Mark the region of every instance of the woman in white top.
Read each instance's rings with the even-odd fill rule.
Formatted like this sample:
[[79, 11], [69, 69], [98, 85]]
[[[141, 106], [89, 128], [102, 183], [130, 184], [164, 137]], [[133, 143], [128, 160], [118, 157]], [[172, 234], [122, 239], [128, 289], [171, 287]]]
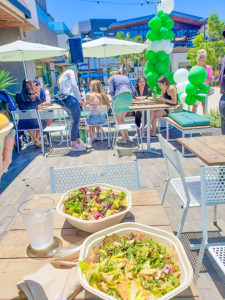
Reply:
[[65, 96], [63, 100], [59, 102], [68, 113], [72, 121], [71, 136], [71, 151], [83, 151], [86, 149], [84, 145], [80, 143], [79, 129], [80, 113], [80, 105], [79, 101], [81, 101], [81, 95], [77, 85], [76, 79], [78, 74], [78, 69], [74, 66], [70, 66], [67, 70], [60, 75], [57, 81], [58, 86], [61, 93]]

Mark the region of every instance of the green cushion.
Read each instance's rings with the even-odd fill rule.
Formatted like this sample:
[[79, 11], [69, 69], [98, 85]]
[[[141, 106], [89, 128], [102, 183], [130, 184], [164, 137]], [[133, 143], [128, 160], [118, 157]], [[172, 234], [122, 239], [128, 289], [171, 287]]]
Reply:
[[201, 126], [205, 126], [210, 125], [210, 119], [192, 112], [185, 110], [184, 110], [181, 112], [169, 113], [168, 116], [178, 123], [180, 125], [183, 127], [188, 127]]

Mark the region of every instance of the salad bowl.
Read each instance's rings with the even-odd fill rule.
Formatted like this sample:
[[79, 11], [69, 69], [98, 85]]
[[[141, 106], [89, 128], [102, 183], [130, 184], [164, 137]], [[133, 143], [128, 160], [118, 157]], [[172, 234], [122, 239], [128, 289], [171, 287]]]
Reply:
[[[170, 299], [181, 293], [184, 290], [191, 284], [193, 277], [193, 270], [191, 265], [188, 259], [185, 251], [179, 239], [172, 234], [166, 231], [157, 228], [144, 225], [143, 224], [127, 222], [128, 223], [121, 223], [91, 235], [84, 241], [81, 247], [80, 251], [78, 273], [78, 277], [81, 284], [86, 290], [102, 299], [109, 300], [116, 300], [116, 298], [98, 289], [91, 286], [87, 280], [84, 273], [86, 273], [82, 269], [82, 265], [88, 265], [85, 263], [85, 259], [90, 259], [91, 255], [93, 252], [93, 248], [101, 246], [107, 235], [109, 237], [114, 234], [118, 236], [122, 236], [127, 235], [133, 233], [140, 233], [149, 238], [152, 238], [155, 242], [159, 243], [166, 248], [167, 252], [172, 254], [175, 259], [178, 266], [180, 270], [180, 280], [179, 285], [172, 290], [168, 291], [164, 295], [160, 297], [155, 299], [165, 300]], [[128, 294], [127, 297], [126, 299], [130, 299], [129, 298]], [[118, 283], [115, 284], [118, 286]]]
[[[109, 227], [119, 223], [123, 218], [126, 213], [130, 210], [132, 206], [132, 202], [131, 195], [130, 191], [124, 188], [106, 184], [100, 183], [95, 183], [97, 184], [93, 184], [85, 186], [74, 188], [74, 189], [67, 192], [62, 196], [56, 208], [56, 211], [61, 215], [66, 218], [69, 223], [75, 227], [86, 232], [88, 232], [93, 233], [98, 231]], [[76, 190], [82, 188], [97, 188], [95, 187], [100, 187], [101, 191], [107, 191], [111, 189], [112, 189], [114, 193], [119, 193], [124, 192], [126, 195], [126, 209], [121, 212], [119, 212], [115, 214], [94, 220], [84, 220], [71, 215], [67, 213], [63, 202], [66, 200], [68, 195], [76, 189]]]

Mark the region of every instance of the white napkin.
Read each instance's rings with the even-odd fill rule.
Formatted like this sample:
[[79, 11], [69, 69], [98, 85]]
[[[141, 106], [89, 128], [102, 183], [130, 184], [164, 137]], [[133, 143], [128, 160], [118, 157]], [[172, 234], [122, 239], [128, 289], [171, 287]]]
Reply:
[[24, 293], [29, 300], [68, 300], [74, 298], [78, 294], [81, 289], [81, 286], [78, 280], [76, 267], [79, 255], [79, 252], [77, 252], [72, 255], [62, 258], [58, 258], [42, 267], [36, 272], [32, 274], [24, 276], [22, 281], [17, 284], [18, 289]]

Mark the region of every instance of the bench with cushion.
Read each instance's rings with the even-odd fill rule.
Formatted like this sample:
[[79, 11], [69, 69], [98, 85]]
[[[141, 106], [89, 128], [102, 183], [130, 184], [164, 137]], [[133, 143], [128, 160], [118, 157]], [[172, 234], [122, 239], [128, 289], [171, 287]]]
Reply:
[[[166, 137], [167, 141], [174, 141], [177, 139], [170, 139], [169, 136], [169, 125], [171, 125], [180, 131], [181, 131], [182, 137], [182, 138], [186, 136], [187, 135], [191, 136], [194, 134], [199, 134], [203, 133], [208, 132], [212, 133], [212, 126], [210, 125], [210, 121], [209, 119], [205, 117], [189, 111], [184, 110], [181, 112], [169, 113], [164, 119], [166, 122]], [[187, 156], [189, 155], [184, 153], [184, 148], [182, 145], [182, 156]]]

